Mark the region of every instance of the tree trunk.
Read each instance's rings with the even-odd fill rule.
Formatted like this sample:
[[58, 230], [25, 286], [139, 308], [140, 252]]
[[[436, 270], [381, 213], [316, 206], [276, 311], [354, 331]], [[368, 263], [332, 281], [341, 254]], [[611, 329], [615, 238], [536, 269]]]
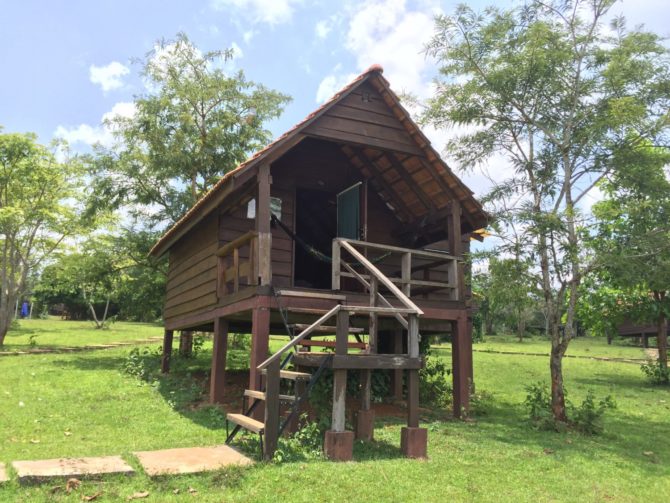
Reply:
[[518, 311], [517, 326], [517, 330], [518, 340], [520, 343], [523, 342], [524, 337], [525, 333], [525, 320], [523, 320], [522, 313]]
[[659, 315], [657, 319], [657, 337], [658, 359], [659, 365], [663, 370], [667, 371], [668, 366], [667, 355], [667, 333], [668, 329], [665, 314], [662, 308], [662, 304], [665, 297], [665, 292], [654, 292], [654, 298], [659, 304]]
[[485, 334], [488, 335], [492, 335], [494, 334], [493, 327], [493, 320], [492, 316], [488, 316], [485, 320]]
[[562, 361], [563, 353], [560, 346], [560, 345], [552, 343], [550, 362], [551, 384], [551, 402], [552, 412], [555, 420], [566, 423], [567, 419], [563, 381], [562, 366]]
[[193, 352], [193, 331], [181, 331], [180, 337], [179, 348], [179, 355], [187, 358], [192, 356]]

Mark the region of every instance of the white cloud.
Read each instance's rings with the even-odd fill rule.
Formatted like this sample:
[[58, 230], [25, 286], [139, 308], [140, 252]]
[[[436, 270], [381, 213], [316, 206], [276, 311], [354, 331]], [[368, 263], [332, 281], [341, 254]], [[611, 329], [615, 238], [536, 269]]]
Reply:
[[80, 145], [91, 146], [98, 144], [107, 147], [113, 146], [114, 140], [114, 127], [107, 122], [117, 118], [129, 118], [133, 117], [136, 111], [134, 102], [118, 102], [113, 106], [111, 110], [103, 114], [99, 125], [82, 124], [69, 128], [60, 124], [56, 129], [53, 136], [59, 138], [66, 140], [71, 145]]
[[316, 23], [315, 28], [315, 32], [316, 36], [320, 39], [324, 39], [328, 36], [332, 29], [332, 24], [330, 20], [326, 19], [327, 20], [322, 20]]
[[316, 95], [316, 103], [322, 103], [329, 99], [338, 91], [357, 76], [354, 74], [345, 74], [339, 75], [338, 73], [341, 67], [339, 64], [334, 70], [334, 73], [324, 78], [319, 85]]
[[233, 58], [238, 59], [239, 59], [243, 58], [244, 54], [243, 50], [241, 48], [237, 43], [233, 42], [232, 41], [231, 47], [233, 54]]
[[276, 25], [288, 22], [292, 19], [295, 6], [302, 3], [302, 0], [211, 0], [211, 6], [217, 10], [226, 10], [230, 8], [235, 9], [255, 23], [264, 23], [272, 25]]
[[89, 77], [91, 82], [95, 84], [99, 84], [104, 92], [121, 88], [123, 85], [123, 77], [130, 73], [130, 69], [118, 61], [113, 61], [105, 66], [101, 66], [91, 65], [89, 69]]
[[253, 38], [258, 32], [254, 30], [248, 30], [243, 33], [243, 38], [244, 42], [248, 45], [251, 41]]

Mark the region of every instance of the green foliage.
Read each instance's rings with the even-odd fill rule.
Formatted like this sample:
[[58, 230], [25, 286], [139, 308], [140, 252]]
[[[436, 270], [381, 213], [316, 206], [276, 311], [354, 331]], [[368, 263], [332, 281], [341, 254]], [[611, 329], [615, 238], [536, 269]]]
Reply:
[[447, 365], [443, 359], [426, 354], [425, 359], [425, 367], [419, 371], [419, 394], [423, 404], [430, 405], [445, 409], [451, 406], [452, 400], [451, 370]]
[[0, 347], [8, 329], [16, 300], [25, 293], [30, 279], [57, 248], [67, 236], [76, 235], [84, 223], [81, 218], [84, 180], [82, 167], [77, 159], [68, 159], [63, 162], [58, 161], [53, 151], [37, 143], [35, 134], [0, 134], [0, 250], [0, 267], [2, 271], [0, 289]]
[[610, 395], [597, 401], [592, 390], [588, 390], [585, 398], [580, 405], [576, 406], [568, 402], [571, 421], [567, 424], [556, 420], [551, 410], [551, 398], [548, 386], [542, 382], [537, 382], [524, 387], [527, 393], [524, 404], [528, 411], [530, 419], [534, 427], [540, 430], [551, 430], [560, 432], [565, 431], [568, 427], [587, 435], [596, 435], [602, 433], [604, 428], [603, 423], [604, 415], [607, 410], [616, 408], [616, 404]]
[[[462, 169], [471, 170], [501, 154], [509, 164], [509, 177], [496, 183], [485, 200], [496, 219], [494, 226], [500, 240], [496, 253], [529, 263], [529, 278], [543, 302], [555, 361], [562, 359], [574, 334], [580, 282], [595, 263], [584, 245], [589, 222], [579, 205], [599, 181], [646, 153], [647, 145], [668, 145], [670, 129], [667, 112], [670, 107], [670, 53], [661, 37], [638, 28], [627, 30], [622, 18], [616, 18], [608, 31], [605, 26], [613, 0], [530, 1], [506, 10], [491, 6], [480, 13], [462, 4], [451, 14], [436, 17], [436, 32], [427, 50], [440, 64], [440, 75], [423, 119], [436, 127], [453, 128], [464, 132], [448, 141], [447, 151]], [[565, 419], [565, 401], [559, 391], [554, 397], [557, 419]], [[563, 367], [555, 365], [550, 368], [555, 378]]]
[[651, 359], [641, 365], [641, 370], [651, 384], [658, 385], [670, 385], [670, 368], [669, 370], [666, 364], [665, 366], [658, 360], [655, 361]]
[[151, 349], [147, 347], [133, 347], [128, 353], [122, 365], [122, 370], [127, 374], [136, 377], [141, 380], [146, 381], [151, 381], [157, 370], [156, 363], [161, 354], [160, 348]]
[[129, 203], [131, 212], [142, 224], [161, 225], [174, 223], [223, 175], [245, 159], [249, 154], [269, 142], [271, 134], [263, 124], [279, 116], [289, 97], [246, 79], [243, 71], [230, 72], [226, 65], [233, 57], [233, 50], [200, 51], [185, 34], [178, 34], [174, 40], [161, 40], [140, 64], [149, 91], [135, 98], [135, 114], [131, 117], [114, 117], [107, 123], [115, 133], [118, 144], [111, 150], [98, 149], [92, 163], [96, 173], [97, 206], [116, 206]]
[[277, 463], [302, 461], [309, 460], [318, 459], [323, 457], [322, 450], [323, 435], [322, 430], [317, 422], [308, 422], [305, 415], [301, 419], [302, 427], [288, 438], [282, 437], [279, 440], [277, 449], [272, 460]]

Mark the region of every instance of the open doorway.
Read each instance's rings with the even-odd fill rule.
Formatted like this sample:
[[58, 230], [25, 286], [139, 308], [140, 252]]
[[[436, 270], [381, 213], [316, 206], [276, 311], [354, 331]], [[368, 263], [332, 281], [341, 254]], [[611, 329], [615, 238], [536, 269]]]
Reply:
[[[296, 211], [295, 234], [305, 242], [329, 258], [332, 251], [332, 241], [336, 235], [337, 227], [337, 212], [336, 195], [325, 191], [305, 189], [296, 189]], [[331, 264], [307, 250], [296, 241], [295, 246], [295, 271], [294, 286], [299, 287], [326, 289], [331, 289]]]

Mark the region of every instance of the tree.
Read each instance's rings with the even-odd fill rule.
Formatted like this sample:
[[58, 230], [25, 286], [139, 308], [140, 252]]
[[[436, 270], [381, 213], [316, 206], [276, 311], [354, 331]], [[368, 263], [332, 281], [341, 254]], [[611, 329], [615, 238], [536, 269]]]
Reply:
[[115, 116], [106, 123], [113, 130], [118, 144], [108, 150], [98, 147], [93, 162], [98, 171], [97, 184], [98, 204], [130, 204], [131, 213], [144, 225], [172, 225], [224, 174], [246, 158], [250, 152], [263, 146], [271, 139], [270, 132], [264, 128], [265, 122], [279, 116], [289, 97], [246, 79], [242, 71], [227, 72], [225, 66], [233, 56], [232, 50], [202, 52], [182, 33], [173, 41], [162, 41], [144, 58], [142, 74], [150, 90], [134, 99], [134, 114], [129, 117]]
[[606, 198], [594, 206], [594, 213], [598, 219], [597, 231], [591, 243], [610, 283], [626, 292], [637, 293], [635, 301], [628, 304], [640, 319], [655, 320], [657, 332], [658, 361], [664, 375], [668, 375], [667, 348], [667, 320], [670, 315], [670, 223], [670, 182], [664, 168], [670, 161], [670, 150], [648, 147], [638, 152], [638, 156], [623, 166], [602, 186]]
[[668, 53], [659, 36], [639, 30], [626, 31], [623, 19], [615, 19], [609, 32], [603, 23], [614, 0], [536, 0], [508, 11], [492, 7], [479, 14], [466, 6], [458, 7], [454, 15], [436, 17], [436, 33], [427, 50], [440, 62], [440, 73], [434, 98], [429, 102], [425, 120], [439, 127], [461, 126], [462, 133], [449, 142], [446, 149], [464, 169], [472, 169], [495, 155], [503, 155], [510, 164], [512, 175], [495, 186], [487, 198], [501, 226], [516, 225], [521, 231], [522, 253], [533, 263], [537, 286], [542, 295], [551, 339], [550, 367], [552, 412], [556, 421], [567, 422], [562, 364], [569, 343], [575, 334], [575, 315], [581, 281], [592, 268], [584, 248], [585, 227], [590, 223], [579, 205], [599, 180], [619, 167], [623, 159], [634, 157], [645, 142], [662, 143], [668, 131], [670, 96]]
[[59, 163], [51, 151], [37, 142], [34, 134], [15, 134], [0, 134], [0, 346], [2, 346], [13, 315], [15, 302], [25, 290], [27, 279], [67, 236], [76, 233], [81, 223], [78, 209], [82, 183], [82, 167], [74, 160]]

